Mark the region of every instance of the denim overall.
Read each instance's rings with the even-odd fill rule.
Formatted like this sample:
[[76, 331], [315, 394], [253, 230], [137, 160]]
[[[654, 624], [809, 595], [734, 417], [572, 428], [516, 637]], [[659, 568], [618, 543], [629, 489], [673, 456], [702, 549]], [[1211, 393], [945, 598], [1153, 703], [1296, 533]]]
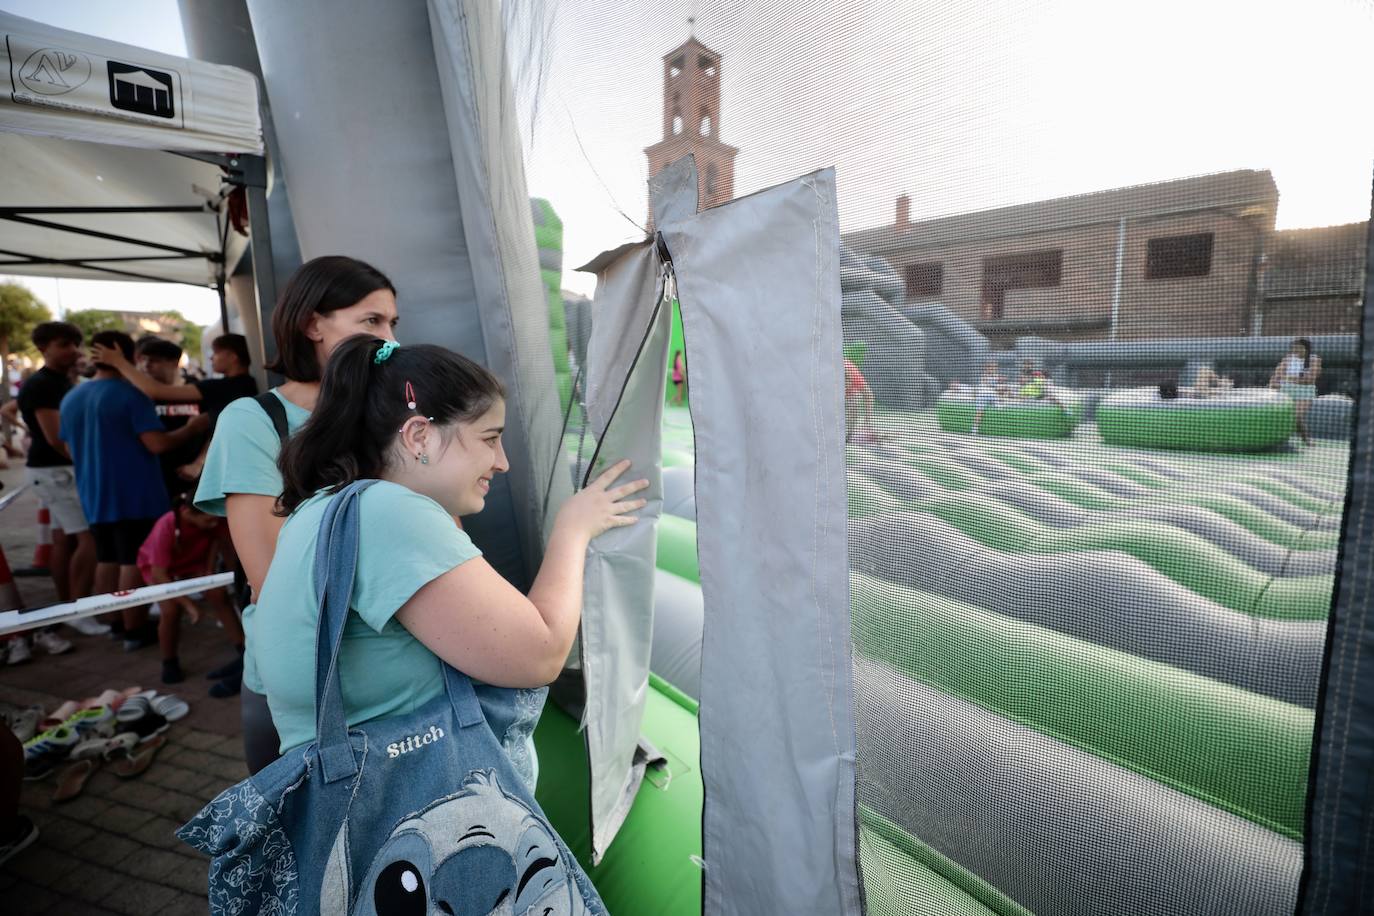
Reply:
[[481, 701], [470, 678], [444, 664], [445, 692], [414, 712], [347, 727], [337, 664], [356, 568], [359, 537], [358, 495], [375, 481], [357, 481], [332, 498], [321, 523], [314, 564], [315, 581], [321, 586], [316, 673], [317, 740], [286, 754], [255, 775], [222, 792], [177, 833], [181, 839], [210, 856], [209, 903], [215, 915], [320, 913], [332, 916], [404, 916], [443, 913], [460, 916], [605, 916], [604, 906], [581, 868], [547, 821], [506, 748], [515, 744], [522, 750], [542, 692], [480, 686]]

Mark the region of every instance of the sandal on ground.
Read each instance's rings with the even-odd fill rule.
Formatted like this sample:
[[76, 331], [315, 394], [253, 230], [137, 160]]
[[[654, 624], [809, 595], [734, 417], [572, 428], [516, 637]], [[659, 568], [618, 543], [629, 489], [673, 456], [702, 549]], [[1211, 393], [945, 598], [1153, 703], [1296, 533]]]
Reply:
[[91, 738], [81, 742], [72, 749], [68, 759], [74, 761], [99, 758], [110, 759], [127, 752], [139, 743], [138, 735], [132, 731], [120, 733], [112, 737]]
[[96, 761], [91, 759], [82, 759], [65, 767], [58, 776], [58, 782], [51, 799], [56, 803], [64, 802], [75, 798], [82, 793], [89, 778], [96, 768]]
[[157, 753], [168, 742], [164, 735], [154, 735], [135, 751], [130, 751], [124, 756], [109, 763], [107, 767], [114, 775], [126, 779], [136, 777], [148, 769]]
[[156, 713], [161, 715], [170, 723], [175, 722], [186, 716], [190, 710], [189, 703], [175, 695], [159, 695], [151, 699], [151, 709]]

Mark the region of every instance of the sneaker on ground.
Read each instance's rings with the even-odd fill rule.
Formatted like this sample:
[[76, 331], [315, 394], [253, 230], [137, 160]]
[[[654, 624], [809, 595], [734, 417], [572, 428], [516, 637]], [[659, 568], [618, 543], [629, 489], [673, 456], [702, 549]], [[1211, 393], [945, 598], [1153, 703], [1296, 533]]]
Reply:
[[223, 699], [239, 695], [241, 691], [242, 677], [241, 674], [224, 678], [211, 686], [208, 693], [212, 698]]
[[172, 684], [179, 683], [185, 680], [185, 675], [179, 663], [179, 659], [163, 659], [161, 670], [161, 681], [165, 684]]
[[50, 655], [58, 655], [66, 653], [73, 648], [73, 644], [60, 636], [52, 629], [47, 629], [36, 632], [33, 636], [34, 645], [43, 649]]
[[206, 679], [216, 681], [241, 676], [243, 671], [243, 659], [241, 654], [235, 660], [227, 664], [212, 670], [205, 675]]
[[80, 740], [77, 730], [64, 724], [41, 733], [24, 743], [25, 764], [24, 781], [44, 778], [61, 762], [67, 757]]
[[66, 624], [82, 635], [91, 636], [97, 636], [106, 635], [111, 632], [111, 628], [107, 625], [99, 622], [89, 617], [84, 617], [72, 621]]
[[7, 664], [16, 665], [29, 661], [32, 656], [27, 639], [22, 636], [16, 636], [8, 641], [4, 649]]
[[116, 720], [116, 713], [109, 705], [98, 705], [84, 708], [78, 711], [66, 719], [63, 724], [76, 730], [79, 736], [84, 739], [91, 736], [106, 736], [113, 733]]
[[43, 716], [43, 710], [41, 706], [18, 707], [7, 704], [0, 714], [0, 718], [21, 743], [26, 741], [33, 737], [37, 730], [37, 725]]
[[135, 630], [126, 632], [124, 636], [123, 647], [125, 651], [133, 651], [157, 644], [158, 640], [157, 626], [149, 623]]
[[39, 835], [39, 829], [29, 818], [23, 815], [17, 815], [14, 820], [13, 826], [8, 836], [0, 836], [0, 866], [8, 860], [33, 843]]
[[169, 728], [169, 724], [165, 717], [150, 710], [145, 715], [138, 719], [119, 723], [117, 735], [123, 733], [132, 733], [138, 737], [141, 744], [164, 732]]

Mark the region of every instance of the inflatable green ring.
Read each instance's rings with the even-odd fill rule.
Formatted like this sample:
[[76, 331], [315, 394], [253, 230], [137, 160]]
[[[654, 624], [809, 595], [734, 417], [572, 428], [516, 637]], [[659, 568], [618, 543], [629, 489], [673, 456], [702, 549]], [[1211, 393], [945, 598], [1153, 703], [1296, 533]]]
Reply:
[[1202, 452], [1261, 452], [1275, 449], [1286, 443], [1295, 430], [1295, 409], [1293, 401], [1286, 396], [1266, 389], [1243, 389], [1206, 398], [1159, 399], [1155, 389], [1144, 388], [1115, 393], [1103, 399], [1096, 408], [1097, 427], [1103, 441], [1109, 445]]
[[[1079, 420], [1080, 409], [1075, 399], [1067, 404], [1067, 410], [1055, 403], [1044, 400], [1006, 398], [985, 409], [979, 429], [979, 435], [1013, 438], [1060, 439], [1070, 437]], [[972, 392], [945, 391], [936, 404], [936, 416], [940, 427], [948, 432], [971, 434], [976, 413], [975, 398]], [[1055, 394], [1062, 399], [1063, 392]]]

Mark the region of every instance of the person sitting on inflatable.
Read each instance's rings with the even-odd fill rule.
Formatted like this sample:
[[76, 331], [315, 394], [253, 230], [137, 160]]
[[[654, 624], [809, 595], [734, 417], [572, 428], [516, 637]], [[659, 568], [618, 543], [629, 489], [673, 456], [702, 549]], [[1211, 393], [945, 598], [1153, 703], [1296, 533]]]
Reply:
[[871, 443], [877, 439], [877, 434], [873, 426], [875, 397], [858, 367], [850, 359], [844, 359], [845, 383], [846, 443], [857, 441], [861, 443]]
[[1321, 371], [1321, 359], [1312, 352], [1311, 342], [1306, 338], [1294, 339], [1289, 352], [1276, 367], [1270, 381], [1270, 387], [1278, 389], [1289, 396], [1294, 401], [1296, 428], [1304, 444], [1310, 445], [1312, 441], [1306, 426], [1306, 416], [1316, 395], [1316, 383]]
[[990, 360], [985, 365], [977, 386], [975, 394], [975, 413], [971, 431], [973, 435], [978, 435], [984, 412], [988, 407], [997, 405], [999, 396], [1007, 392], [1007, 387], [999, 371], [997, 361]]
[[1214, 369], [1205, 366], [1198, 369], [1193, 387], [1184, 389], [1183, 396], [1191, 398], [1207, 398], [1223, 394], [1233, 389], [1235, 383], [1232, 379], [1220, 376]]

